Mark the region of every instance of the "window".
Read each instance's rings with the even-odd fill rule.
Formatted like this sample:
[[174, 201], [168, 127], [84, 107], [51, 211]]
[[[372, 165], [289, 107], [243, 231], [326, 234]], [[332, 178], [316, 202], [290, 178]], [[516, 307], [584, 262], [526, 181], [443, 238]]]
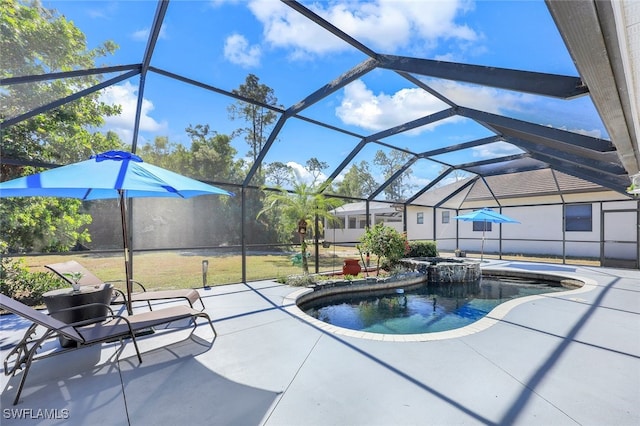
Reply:
[[473, 231], [488, 232], [492, 231], [492, 224], [491, 222], [479, 221], [473, 221]]
[[424, 224], [424, 213], [422, 212], [418, 212], [417, 215], [417, 224]]
[[349, 224], [348, 228], [351, 229], [356, 229], [356, 217], [349, 217], [349, 221], [348, 224]]
[[449, 223], [450, 219], [450, 211], [446, 210], [448, 211], [442, 211], [442, 223], [445, 224]]
[[585, 231], [589, 232], [592, 231], [592, 204], [576, 204], [574, 205], [565, 205], [565, 231]]

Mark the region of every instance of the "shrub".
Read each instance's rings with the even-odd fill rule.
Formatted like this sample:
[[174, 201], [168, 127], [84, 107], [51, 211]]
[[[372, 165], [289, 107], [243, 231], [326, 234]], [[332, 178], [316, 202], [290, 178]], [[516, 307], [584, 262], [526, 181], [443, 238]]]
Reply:
[[417, 240], [415, 241], [410, 241], [409, 246], [410, 250], [407, 256], [410, 257], [434, 257], [438, 256], [438, 253], [435, 241], [421, 240]]
[[44, 272], [30, 272], [24, 262], [24, 259], [5, 256], [6, 243], [0, 241], [0, 251], [2, 256], [0, 263], [0, 292], [9, 297], [20, 300], [29, 305], [38, 305], [43, 303], [43, 294], [47, 291], [68, 286], [63, 280]]
[[287, 277], [286, 284], [293, 286], [305, 286], [317, 283], [312, 275], [308, 274], [302, 274], [300, 275], [291, 275]]
[[392, 266], [396, 263], [409, 252], [409, 246], [405, 235], [388, 226], [379, 223], [374, 226], [366, 229], [361, 239], [361, 243], [357, 248], [362, 252], [368, 252], [378, 256], [378, 270], [379, 270], [381, 258], [385, 259], [384, 265]]

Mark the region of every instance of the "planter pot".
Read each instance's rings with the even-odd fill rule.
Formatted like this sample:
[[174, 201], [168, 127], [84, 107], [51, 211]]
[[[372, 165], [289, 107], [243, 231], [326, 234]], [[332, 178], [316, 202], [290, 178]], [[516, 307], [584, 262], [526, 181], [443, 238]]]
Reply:
[[355, 276], [361, 272], [361, 267], [359, 264], [357, 259], [345, 259], [343, 265], [343, 275], [351, 275]]

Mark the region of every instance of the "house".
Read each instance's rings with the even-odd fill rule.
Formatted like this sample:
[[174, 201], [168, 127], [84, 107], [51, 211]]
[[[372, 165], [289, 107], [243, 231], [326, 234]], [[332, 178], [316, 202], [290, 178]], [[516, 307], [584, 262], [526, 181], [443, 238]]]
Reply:
[[[360, 201], [346, 204], [332, 211], [332, 212], [338, 219], [338, 223], [328, 224], [325, 225], [325, 241], [335, 243], [353, 243], [358, 242], [368, 223], [373, 224], [382, 223], [392, 227], [400, 232], [404, 230], [403, 212], [404, 208], [402, 205], [398, 206], [390, 203], [371, 201], [372, 202]], [[369, 222], [367, 222], [367, 208], [369, 211]]]
[[[479, 253], [483, 245], [485, 253], [501, 253], [601, 259], [603, 266], [639, 267], [640, 200], [628, 195], [606, 189], [596, 184], [549, 169], [544, 169], [478, 179], [470, 178], [432, 189], [413, 199], [406, 206], [406, 222], [402, 215], [403, 205], [369, 201], [369, 212], [372, 222], [385, 221], [397, 229], [406, 231], [410, 240], [435, 240], [440, 251], [452, 251], [458, 248]], [[327, 228], [325, 233], [326, 241], [349, 243], [357, 242], [366, 225], [366, 201], [343, 206], [336, 214], [353, 222], [342, 231]], [[457, 221], [455, 217], [483, 207], [488, 207], [520, 222], [520, 224], [488, 224]]]

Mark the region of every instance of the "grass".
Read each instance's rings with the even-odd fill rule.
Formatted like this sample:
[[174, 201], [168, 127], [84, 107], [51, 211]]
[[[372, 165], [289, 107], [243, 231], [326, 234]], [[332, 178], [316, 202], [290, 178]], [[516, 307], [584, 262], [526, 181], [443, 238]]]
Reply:
[[[209, 264], [207, 278], [207, 284], [211, 286], [242, 282], [242, 258], [240, 254], [224, 255], [184, 251], [157, 251], [134, 255], [133, 275], [134, 279], [144, 284], [147, 289], [196, 288], [203, 286], [202, 260], [208, 260]], [[44, 264], [62, 262], [72, 259], [77, 260], [104, 281], [123, 280], [125, 275], [123, 253], [106, 254], [76, 253], [66, 255], [49, 255], [25, 256], [25, 262], [31, 271], [46, 271]], [[291, 261], [292, 253], [275, 254], [267, 253], [249, 253], [246, 260], [247, 281], [276, 278], [294, 274], [299, 274], [303, 271], [300, 266], [294, 266]], [[341, 272], [344, 258], [360, 258], [357, 250], [353, 247], [332, 246], [328, 249], [321, 248], [319, 261], [320, 265], [319, 272]], [[529, 261], [537, 261], [553, 263], [562, 263], [562, 258], [537, 256], [533, 257], [522, 255], [503, 255], [502, 260]], [[599, 266], [599, 261], [587, 259], [568, 259], [567, 263], [594, 266]], [[309, 271], [315, 272], [314, 255], [309, 260]], [[466, 253], [471, 259], [480, 258], [480, 253]], [[497, 255], [485, 254], [484, 259], [498, 259]], [[453, 253], [440, 253], [445, 256], [453, 256]], [[376, 260], [373, 256], [370, 264], [375, 265]]]
[[[134, 255], [133, 275], [134, 279], [144, 284], [147, 290], [178, 288], [195, 288], [203, 286], [202, 260], [208, 260], [207, 284], [211, 286], [242, 282], [242, 255], [209, 255], [201, 253], [172, 251], [170, 252], [150, 252]], [[32, 272], [48, 270], [43, 266], [50, 263], [63, 262], [72, 259], [76, 260], [104, 281], [123, 280], [125, 275], [123, 253], [106, 254], [76, 253], [68, 255], [41, 255], [24, 257], [26, 264]], [[246, 261], [247, 281], [273, 278], [302, 273], [302, 268], [291, 263], [291, 253], [275, 254], [247, 254]], [[353, 247], [322, 249], [319, 260], [320, 272], [341, 271], [344, 257], [358, 257], [357, 252]], [[309, 271], [315, 271], [314, 257], [309, 257]]]

